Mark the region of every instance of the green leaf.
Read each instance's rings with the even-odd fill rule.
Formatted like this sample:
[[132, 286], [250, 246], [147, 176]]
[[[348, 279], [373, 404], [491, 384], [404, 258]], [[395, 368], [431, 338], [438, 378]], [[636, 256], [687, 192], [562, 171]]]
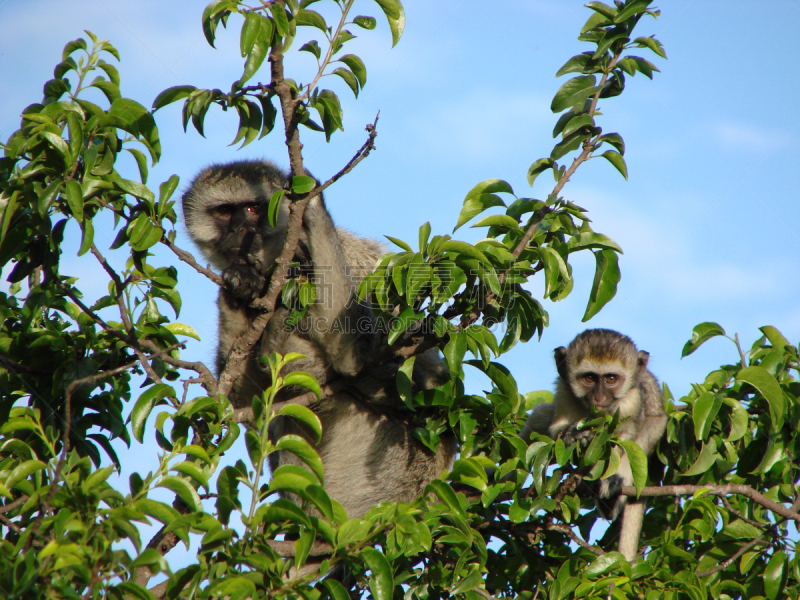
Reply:
[[315, 393], [318, 398], [321, 396], [321, 392], [319, 384], [313, 376], [307, 373], [298, 371], [288, 374], [284, 379], [284, 386], [295, 385], [303, 387]]
[[719, 336], [725, 336], [725, 331], [721, 326], [713, 322], [704, 322], [694, 327], [692, 333], [690, 340], [684, 346], [681, 354], [681, 358], [689, 355], [699, 348], [701, 345], [711, 338]]
[[213, 584], [208, 587], [208, 597], [226, 598], [228, 600], [243, 600], [256, 596], [256, 586], [251, 580], [244, 576], [228, 576], [223, 579], [216, 580]]
[[559, 77], [565, 74], [574, 72], [579, 73], [590, 74], [594, 72], [597, 65], [597, 61], [592, 60], [592, 56], [593, 52], [587, 52], [571, 57], [557, 72], [555, 76]]
[[792, 346], [789, 342], [778, 329], [772, 326], [763, 326], [758, 329], [766, 336], [773, 348], [783, 351], [787, 346], [791, 348]]
[[467, 335], [464, 333], [455, 333], [451, 335], [450, 340], [443, 349], [443, 353], [447, 361], [450, 373], [456, 376], [463, 378], [463, 361], [467, 348]]
[[588, 134], [580, 132], [575, 132], [555, 145], [551, 153], [550, 158], [554, 161], [579, 148], [584, 140], [588, 137]]
[[622, 444], [630, 465], [636, 489], [637, 499], [646, 483], [648, 471], [648, 459], [644, 452], [635, 441], [625, 440]]
[[651, 37], [639, 37], [634, 39], [632, 43], [640, 47], [644, 47], [648, 48], [661, 57], [665, 59], [667, 58], [666, 54], [660, 41], [656, 40], [654, 37], [650, 36]]
[[32, 474], [38, 471], [45, 469], [47, 465], [43, 462], [38, 460], [27, 460], [13, 469], [5, 481], [5, 486], [9, 489], [13, 489], [16, 485], [18, 483], [28, 478]]
[[209, 485], [208, 478], [201, 467], [197, 463], [189, 461], [182, 461], [170, 467], [183, 475], [185, 475], [195, 480], [199, 484], [209, 490]]
[[336, 75], [343, 79], [348, 86], [354, 94], [357, 99], [360, 90], [358, 81], [354, 75], [351, 71], [343, 67], [340, 67], [333, 70], [332, 74]]
[[357, 16], [353, 19], [353, 23], [362, 28], [368, 30], [374, 30], [377, 24], [377, 22], [375, 18], [368, 16]]
[[609, 161], [623, 176], [627, 181], [628, 177], [627, 167], [623, 157], [620, 153], [610, 150], [605, 152], [601, 156]]
[[323, 465], [321, 460], [315, 449], [303, 438], [297, 435], [288, 434], [281, 436], [274, 447], [278, 450], [291, 452], [303, 461], [316, 475], [320, 482], [324, 484]]
[[190, 326], [186, 324], [177, 322], [172, 322], [164, 325], [165, 328], [175, 335], [181, 335], [189, 337], [201, 341], [199, 334]]
[[169, 475], [162, 476], [155, 487], [163, 487], [171, 490], [195, 512], [203, 512], [201, 500], [195, 488], [186, 480], [176, 476]]
[[321, 50], [317, 41], [316, 40], [312, 40], [300, 46], [299, 51], [303, 51], [308, 52], [312, 54], [319, 60], [321, 59]]
[[247, 57], [243, 73], [240, 79], [236, 82], [236, 86], [241, 87], [255, 75], [263, 63], [269, 52], [269, 43], [259, 38], [254, 44]]
[[772, 422], [772, 431], [776, 432], [780, 431], [783, 426], [786, 410], [784, 396], [779, 383], [767, 370], [760, 366], [750, 366], [739, 371], [736, 376], [736, 380], [746, 382], [757, 389], [766, 400], [769, 406], [769, 411]]
[[286, 192], [286, 190], [280, 189], [274, 192], [271, 197], [270, 200], [267, 213], [268, 221], [271, 227], [276, 227], [281, 205]]
[[483, 253], [472, 245], [462, 241], [454, 240], [449, 240], [443, 243], [442, 243], [439, 249], [442, 252], [451, 252], [463, 255], [471, 258], [476, 259], [491, 267], [491, 263]]
[[317, 28], [324, 33], [328, 33], [328, 28], [324, 18], [318, 13], [316, 11], [304, 9], [300, 9], [295, 17], [295, 21], [298, 26], [309, 26]]
[[519, 226], [519, 222], [515, 219], [507, 215], [491, 215], [481, 219], [470, 227], [472, 228], [485, 227], [497, 227], [506, 228], [512, 230], [520, 230]]
[[711, 439], [703, 443], [703, 448], [695, 461], [688, 470], [681, 474], [683, 476], [690, 476], [699, 475], [707, 472], [715, 462], [718, 456], [717, 451], [717, 447], [713, 437]]
[[280, 4], [270, 4], [269, 8], [273, 17], [273, 21], [278, 34], [282, 37], [286, 37], [289, 33], [289, 23], [285, 8]]
[[586, 249], [590, 249], [613, 250], [621, 254], [622, 250], [620, 246], [610, 238], [602, 234], [591, 232], [583, 232], [570, 238], [567, 243], [568, 252], [570, 253]]
[[136, 440], [142, 443], [146, 421], [155, 406], [159, 404], [167, 397], [177, 398], [174, 390], [171, 386], [164, 384], [156, 384], [147, 389], [139, 398], [131, 412], [130, 420], [132, 432]]
[[481, 182], [472, 188], [465, 197], [465, 202], [472, 197], [484, 194], [506, 193], [514, 195], [512, 186], [506, 181], [498, 179], [489, 179]]
[[506, 206], [504, 202], [497, 196], [491, 193], [482, 193], [471, 196], [467, 196], [459, 215], [457, 223], [453, 230], [453, 232], [477, 215], [489, 208], [497, 206]]
[[290, 404], [281, 408], [277, 414], [283, 416], [287, 416], [295, 418], [308, 427], [316, 434], [317, 442], [321, 440], [322, 430], [321, 422], [316, 414], [306, 407], [295, 404]]
[[353, 54], [348, 54], [340, 57], [338, 60], [348, 66], [357, 79], [361, 88], [365, 86], [367, 79], [366, 67], [361, 58]]
[[291, 185], [292, 191], [298, 194], [304, 194], [313, 190], [316, 185], [316, 180], [312, 177], [302, 175], [292, 177]]
[[420, 319], [425, 315], [415, 312], [413, 308], [409, 306], [399, 315], [393, 319], [387, 340], [390, 345], [397, 341], [404, 332], [416, 321]]
[[615, 133], [611, 133], [600, 136], [597, 142], [602, 141], [614, 147], [620, 154], [624, 155], [625, 151], [625, 146], [624, 142], [622, 138], [619, 134]]
[[595, 123], [593, 117], [586, 113], [581, 113], [569, 120], [562, 132], [562, 137], [566, 138], [573, 133], [587, 127], [594, 127]]
[[70, 210], [77, 221], [82, 222], [84, 217], [83, 212], [84, 203], [82, 190], [80, 184], [74, 180], [68, 180], [65, 185], [65, 189], [67, 200]]
[[262, 28], [261, 21], [262, 17], [258, 13], [251, 11], [246, 14], [244, 23], [243, 23], [240, 35], [240, 50], [242, 58], [247, 56], [252, 49]]
[[784, 573], [788, 556], [783, 550], [777, 550], [771, 557], [764, 571], [764, 589], [766, 597], [770, 600], [775, 600], [784, 589]]
[[418, 239], [419, 239], [419, 253], [425, 253], [427, 248], [427, 244], [430, 236], [431, 230], [431, 226], [429, 221], [426, 221], [419, 229]]
[[239, 125], [236, 136], [230, 145], [233, 145], [243, 139], [242, 148], [256, 139], [261, 129], [262, 121], [262, 117], [261, 110], [258, 104], [249, 100], [242, 98], [238, 98], [234, 106], [239, 116]]
[[300, 466], [283, 464], [276, 469], [269, 483], [269, 487], [270, 491], [287, 491], [299, 494], [303, 494], [307, 486], [311, 484], [317, 484], [319, 481], [313, 472]]
[[161, 92], [153, 102], [153, 110], [157, 110], [184, 98], [185, 98], [198, 88], [192, 85], [176, 85]]
[[443, 481], [437, 479], [432, 481], [426, 488], [426, 493], [432, 493], [438, 497], [450, 511], [462, 519], [466, 519], [467, 515], [463, 508], [462, 508], [452, 487]]
[[415, 410], [412, 402], [413, 396], [413, 377], [412, 377], [416, 356], [412, 356], [404, 361], [403, 365], [399, 368], [396, 377], [396, 384], [398, 392], [405, 405], [411, 410]]
[[549, 169], [552, 169], [555, 163], [551, 158], [543, 158], [534, 162], [528, 169], [527, 178], [529, 184], [532, 188], [534, 182], [539, 174]]
[[585, 322], [595, 315], [615, 296], [620, 278], [620, 273], [618, 265], [618, 255], [612, 250], [605, 249], [598, 252], [594, 252], [596, 263], [596, 268], [595, 275], [590, 296], [582, 322]]
[[394, 244], [408, 252], [413, 252], [413, 251], [410, 245], [404, 241], [394, 237], [386, 235], [385, 237]]
[[361, 556], [367, 564], [372, 572], [372, 576], [369, 579], [370, 590], [375, 600], [392, 600], [394, 587], [393, 573], [390, 563], [380, 551], [372, 547], [366, 547], [361, 552]]
[[80, 223], [82, 234], [81, 244], [78, 252], [78, 256], [83, 256], [92, 247], [94, 235], [93, 221], [87, 218]]
[[626, 3], [625, 5], [614, 18], [614, 23], [621, 23], [627, 20], [631, 17], [642, 13], [646, 11], [652, 0], [634, 0]]
[[705, 392], [698, 397], [692, 408], [692, 419], [694, 423], [695, 435], [696, 440], [701, 441], [705, 440], [709, 435], [713, 422], [717, 415], [719, 410], [722, 405], [722, 399], [710, 392]]
[[569, 80], [562, 85], [557, 92], [551, 104], [551, 108], [552, 112], [557, 113], [577, 105], [581, 104], [589, 97], [596, 93], [596, 79], [594, 75], [588, 75], [575, 77]]
[[402, 35], [405, 25], [405, 17], [403, 5], [399, 0], [375, 0], [385, 14], [392, 34], [392, 46], [396, 45]]

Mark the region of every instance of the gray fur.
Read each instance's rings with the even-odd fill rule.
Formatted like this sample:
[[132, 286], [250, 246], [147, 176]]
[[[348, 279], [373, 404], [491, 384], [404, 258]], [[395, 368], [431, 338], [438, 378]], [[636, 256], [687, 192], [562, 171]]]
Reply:
[[[307, 203], [296, 258], [316, 282], [317, 301], [309, 307], [304, 320], [293, 328], [284, 326], [290, 310], [279, 305], [240, 377], [228, 397], [234, 407], [245, 407], [270, 384], [270, 374], [259, 365], [258, 357], [271, 352], [304, 354], [307, 358], [289, 363], [282, 374], [294, 371], [308, 371], [322, 385], [343, 377], [349, 384], [347, 390], [326, 398], [313, 407], [323, 425], [323, 439], [315, 446], [323, 462], [327, 493], [342, 504], [350, 517], [363, 516], [374, 504], [384, 501], [413, 501], [429, 482], [451, 466], [456, 449], [453, 438], [441, 442], [438, 453], [431, 453], [411, 436], [412, 426], [394, 410], [402, 404], [393, 387], [398, 364], [367, 368], [367, 361], [382, 342], [372, 326], [375, 320], [369, 307], [357, 301], [356, 288], [386, 250], [378, 243], [335, 227], [320, 195]], [[197, 176], [183, 199], [184, 216], [188, 231], [205, 257], [221, 270], [228, 285], [220, 290], [218, 302], [219, 320], [218, 373], [224, 369], [230, 348], [259, 313], [248, 304], [265, 291], [275, 261], [283, 248], [289, 213], [288, 200], [281, 206], [275, 229], [269, 226], [265, 213], [271, 194], [285, 186], [287, 174], [270, 162], [244, 161], [208, 167]], [[417, 357], [413, 379], [419, 390], [442, 383], [448, 373], [435, 349]], [[292, 419], [275, 419], [269, 431], [273, 440], [287, 433], [296, 433], [314, 443], [309, 434]], [[281, 452], [271, 455], [272, 470], [283, 464], [300, 464], [292, 453]]]
[[[588, 443], [591, 432], [578, 430], [580, 422], [591, 414], [591, 407], [594, 402], [596, 410], [612, 415], [618, 410], [623, 421], [617, 432], [622, 439], [635, 441], [648, 457], [653, 453], [666, 428], [667, 417], [663, 405], [663, 398], [656, 378], [647, 368], [649, 354], [643, 351], [638, 351], [631, 339], [613, 330], [593, 329], [579, 334], [567, 348], [556, 348], [555, 355], [559, 373], [553, 403], [538, 404], [527, 420], [520, 435], [528, 442], [532, 432], [548, 435], [555, 439], [561, 435], [568, 444], [576, 442]], [[626, 503], [627, 497], [619, 495], [609, 516], [613, 521], [624, 509], [619, 546], [620, 551], [630, 562], [636, 558], [645, 504], [640, 501]], [[615, 475], [600, 482], [599, 498], [613, 498], [614, 487], [618, 485], [633, 485], [632, 471], [627, 456], [623, 453], [620, 458], [620, 465]], [[596, 376], [601, 380], [607, 375], [614, 375], [620, 383], [612, 390], [594, 387], [588, 394], [580, 379], [585, 375]]]

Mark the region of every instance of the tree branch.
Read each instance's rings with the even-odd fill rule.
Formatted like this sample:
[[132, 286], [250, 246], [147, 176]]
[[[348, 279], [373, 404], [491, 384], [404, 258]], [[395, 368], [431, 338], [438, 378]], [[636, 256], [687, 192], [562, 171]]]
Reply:
[[[783, 505], [768, 498], [749, 486], [740, 484], [726, 484], [722, 485], [685, 485], [645, 486], [639, 496], [644, 497], [683, 496], [693, 495], [699, 492], [704, 492], [709, 495], [722, 496], [734, 494], [743, 495], [771, 511], [782, 516], [787, 519], [800, 523], [800, 514], [794, 508], [787, 508]], [[634, 486], [622, 486], [621, 494], [632, 497], [636, 497], [636, 490]]]
[[560, 524], [552, 523], [546, 526], [548, 530], [557, 531], [564, 534], [581, 547], [588, 550], [598, 556], [605, 554], [604, 551], [588, 543], [575, 534], [571, 527], [565, 524]]
[[209, 268], [199, 265], [192, 254], [178, 247], [171, 241], [167, 237], [165, 233], [161, 238], [161, 242], [171, 249], [178, 257], [178, 258], [192, 267], [198, 272], [204, 275], [210, 280], [221, 287], [225, 285], [224, 279]]

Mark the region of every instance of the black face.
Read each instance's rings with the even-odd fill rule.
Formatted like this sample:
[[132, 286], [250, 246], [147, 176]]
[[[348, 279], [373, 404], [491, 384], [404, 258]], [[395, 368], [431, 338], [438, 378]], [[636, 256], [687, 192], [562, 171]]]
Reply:
[[264, 234], [278, 233], [266, 223], [266, 202], [225, 203], [214, 207], [209, 211], [221, 234], [218, 244], [218, 254], [229, 257], [231, 262], [222, 275], [228, 286], [228, 290], [235, 300], [247, 303], [264, 293], [268, 279], [266, 276], [274, 263], [274, 257], [270, 257], [269, 248], [273, 246]]
[[615, 372], [598, 373], [589, 371], [578, 373], [576, 380], [577, 386], [582, 393], [581, 397], [585, 399], [596, 407], [597, 409], [602, 410], [612, 407], [624, 388], [625, 378], [623, 374]]

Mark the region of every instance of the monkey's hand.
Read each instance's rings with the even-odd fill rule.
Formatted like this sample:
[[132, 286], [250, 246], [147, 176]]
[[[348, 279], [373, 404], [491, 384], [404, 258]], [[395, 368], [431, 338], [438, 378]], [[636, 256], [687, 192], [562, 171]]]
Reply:
[[586, 448], [593, 437], [593, 431], [590, 429], [586, 429], [580, 430], [579, 427], [582, 422], [578, 421], [569, 425], [564, 431], [561, 437], [566, 445], [569, 446], [575, 443], [579, 444], [581, 448]]
[[620, 495], [621, 488], [624, 484], [623, 478], [616, 474], [602, 480], [598, 481], [596, 490], [597, 494], [596, 498], [597, 506], [603, 516], [610, 520], [615, 520], [620, 513], [625, 504], [627, 498]]
[[231, 295], [237, 300], [247, 304], [256, 298], [260, 296], [266, 285], [267, 278], [249, 264], [243, 262], [241, 263], [235, 263], [223, 272], [222, 276]]

